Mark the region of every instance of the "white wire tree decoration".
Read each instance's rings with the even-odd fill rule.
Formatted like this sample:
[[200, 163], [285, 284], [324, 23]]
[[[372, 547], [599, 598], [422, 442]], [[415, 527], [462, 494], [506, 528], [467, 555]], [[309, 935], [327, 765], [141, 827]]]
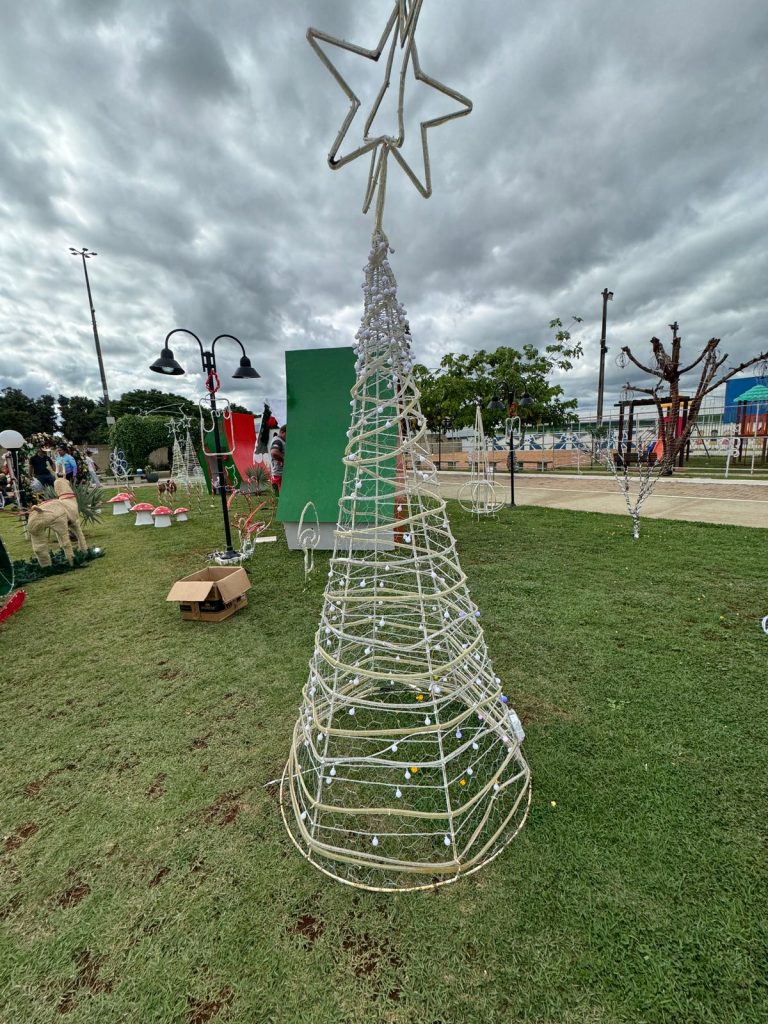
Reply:
[[504, 504], [495, 485], [493, 471], [489, 463], [487, 445], [482, 418], [481, 404], [477, 403], [475, 423], [472, 441], [472, 448], [469, 454], [470, 462], [470, 478], [460, 489], [458, 499], [461, 507], [478, 517], [495, 515]]
[[194, 445], [191, 437], [189, 417], [183, 416], [178, 420], [172, 419], [169, 424], [169, 430], [173, 440], [171, 474], [171, 478], [180, 484], [188, 488], [193, 482], [202, 481], [203, 475]]
[[[471, 109], [469, 101], [420, 73], [413, 36], [422, 2], [396, 2], [377, 51], [368, 51], [310, 30], [310, 40], [350, 99], [351, 109], [331, 152], [331, 163], [359, 103], [319, 48], [318, 39], [377, 60], [392, 34], [384, 84], [365, 127], [366, 142], [354, 155], [372, 152], [366, 209], [377, 188], [376, 219], [364, 284], [364, 311], [357, 337], [357, 362], [336, 539], [301, 707], [281, 785], [280, 804], [286, 826], [299, 851], [319, 869], [346, 884], [383, 891], [420, 889], [455, 881], [493, 859], [523, 826], [530, 801], [530, 772], [521, 750], [524, 733], [491, 663], [477, 609], [470, 595], [424, 442], [426, 427], [413, 377], [408, 323], [388, 259], [389, 245], [381, 226], [388, 155], [392, 153], [402, 167], [402, 79], [409, 62], [417, 76]], [[400, 139], [367, 137], [371, 122], [388, 83], [397, 42], [404, 51], [399, 100]], [[419, 191], [430, 193], [425, 129], [450, 117], [421, 124], [427, 186]]]
[[172, 454], [170, 476], [171, 480], [183, 485], [187, 485], [187, 479], [185, 471], [184, 457], [182, 451], [178, 435], [178, 426], [175, 420], [170, 420], [168, 429], [172, 439]]
[[640, 534], [640, 518], [642, 506], [652, 493], [662, 473], [664, 464], [660, 458], [655, 461], [651, 458], [651, 451], [658, 439], [658, 432], [650, 428], [636, 434], [636, 440], [630, 441], [623, 439], [618, 441], [615, 452], [610, 445], [595, 450], [595, 457], [612, 475], [625, 500], [628, 512], [632, 520], [633, 538], [638, 541]]

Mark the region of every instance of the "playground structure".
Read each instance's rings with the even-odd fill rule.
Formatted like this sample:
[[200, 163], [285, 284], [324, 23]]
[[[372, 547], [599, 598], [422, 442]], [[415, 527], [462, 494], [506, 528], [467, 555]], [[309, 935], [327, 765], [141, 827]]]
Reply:
[[763, 465], [766, 464], [768, 453], [768, 387], [764, 384], [755, 384], [735, 398], [738, 411], [737, 428], [726, 460], [726, 477], [733, 459], [740, 463], [746, 459], [750, 459], [750, 467], [753, 471], [757, 460]]
[[[639, 427], [635, 421], [637, 408], [652, 407], [655, 412], [659, 409], [654, 398], [626, 398], [616, 403], [619, 411], [615, 456], [618, 464], [643, 462], [654, 463], [661, 460], [663, 454], [662, 425], [658, 424], [655, 439], [646, 428], [641, 437]], [[678, 437], [686, 430], [688, 419], [689, 397], [680, 395], [678, 421], [675, 433]], [[683, 467], [690, 453], [690, 441], [680, 452], [676, 462], [679, 467]], [[665, 413], [663, 423], [667, 423], [671, 403], [662, 401], [661, 405]]]

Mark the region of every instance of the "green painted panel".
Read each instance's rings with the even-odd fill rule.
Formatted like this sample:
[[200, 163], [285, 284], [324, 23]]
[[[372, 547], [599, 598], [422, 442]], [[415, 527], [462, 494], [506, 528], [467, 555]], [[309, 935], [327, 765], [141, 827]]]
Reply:
[[350, 393], [355, 381], [355, 350], [351, 347], [286, 351], [287, 420], [288, 424], [284, 476], [277, 517], [280, 522], [298, 522], [306, 502], [314, 501], [320, 522], [336, 523], [344, 475], [343, 457], [350, 423]]

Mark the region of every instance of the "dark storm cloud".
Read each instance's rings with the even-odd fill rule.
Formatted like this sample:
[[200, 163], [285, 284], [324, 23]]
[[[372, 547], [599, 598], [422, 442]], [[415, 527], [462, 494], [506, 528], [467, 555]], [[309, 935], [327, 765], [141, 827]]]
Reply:
[[[5, 7], [0, 52], [0, 387], [101, 394], [80, 264], [66, 247], [86, 245], [100, 253], [89, 265], [110, 390], [157, 386], [147, 368], [171, 328], [187, 326], [206, 340], [224, 331], [242, 338], [263, 378], [229, 393], [254, 407], [283, 393], [283, 352], [288, 348], [351, 343], [361, 312], [360, 285], [372, 224], [360, 214], [367, 167], [356, 164], [331, 174], [324, 160], [347, 108], [344, 96], [305, 42], [308, 24], [368, 46], [375, 45], [390, 5], [377, 0], [277, 3], [44, 0]], [[385, 216], [401, 298], [409, 312], [418, 360], [435, 366], [444, 352], [549, 341], [548, 320], [581, 314], [585, 356], [561, 384], [587, 408], [594, 403], [602, 288], [610, 287], [608, 385], [615, 393], [628, 375], [613, 362], [622, 343], [641, 351], [675, 319], [692, 349], [716, 334], [735, 364], [765, 345], [768, 208], [766, 196], [768, 14], [763, 2], [652, 0], [644, 5], [487, 0], [482, 5], [426, 0], [419, 28], [421, 66], [474, 100], [473, 114], [429, 133], [435, 196], [425, 203], [393, 167]], [[366, 105], [379, 89], [379, 71], [366, 61], [342, 56], [340, 62]], [[446, 109], [446, 100], [423, 86], [410, 86], [409, 124]], [[168, 385], [190, 395], [200, 391], [200, 377], [191, 374]], [[176, 353], [191, 372], [198, 365], [193, 346], [180, 340]], [[419, 146], [410, 133], [408, 156], [421, 173]], [[222, 351], [222, 369], [237, 365], [235, 349]]]

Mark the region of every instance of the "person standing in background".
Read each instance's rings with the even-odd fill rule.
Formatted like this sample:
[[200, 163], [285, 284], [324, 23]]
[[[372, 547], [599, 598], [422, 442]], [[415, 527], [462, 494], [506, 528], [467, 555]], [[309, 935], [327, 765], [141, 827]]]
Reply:
[[29, 459], [30, 474], [39, 482], [41, 487], [53, 487], [54, 479], [55, 465], [49, 454], [39, 445], [37, 450]]
[[285, 451], [285, 444], [287, 425], [285, 424], [280, 427], [277, 435], [272, 441], [270, 452], [272, 467], [271, 481], [275, 495], [279, 496], [281, 488], [284, 467]]
[[74, 483], [77, 472], [77, 463], [73, 456], [62, 446], [57, 449], [56, 465], [57, 473], [63, 474], [70, 483]]

